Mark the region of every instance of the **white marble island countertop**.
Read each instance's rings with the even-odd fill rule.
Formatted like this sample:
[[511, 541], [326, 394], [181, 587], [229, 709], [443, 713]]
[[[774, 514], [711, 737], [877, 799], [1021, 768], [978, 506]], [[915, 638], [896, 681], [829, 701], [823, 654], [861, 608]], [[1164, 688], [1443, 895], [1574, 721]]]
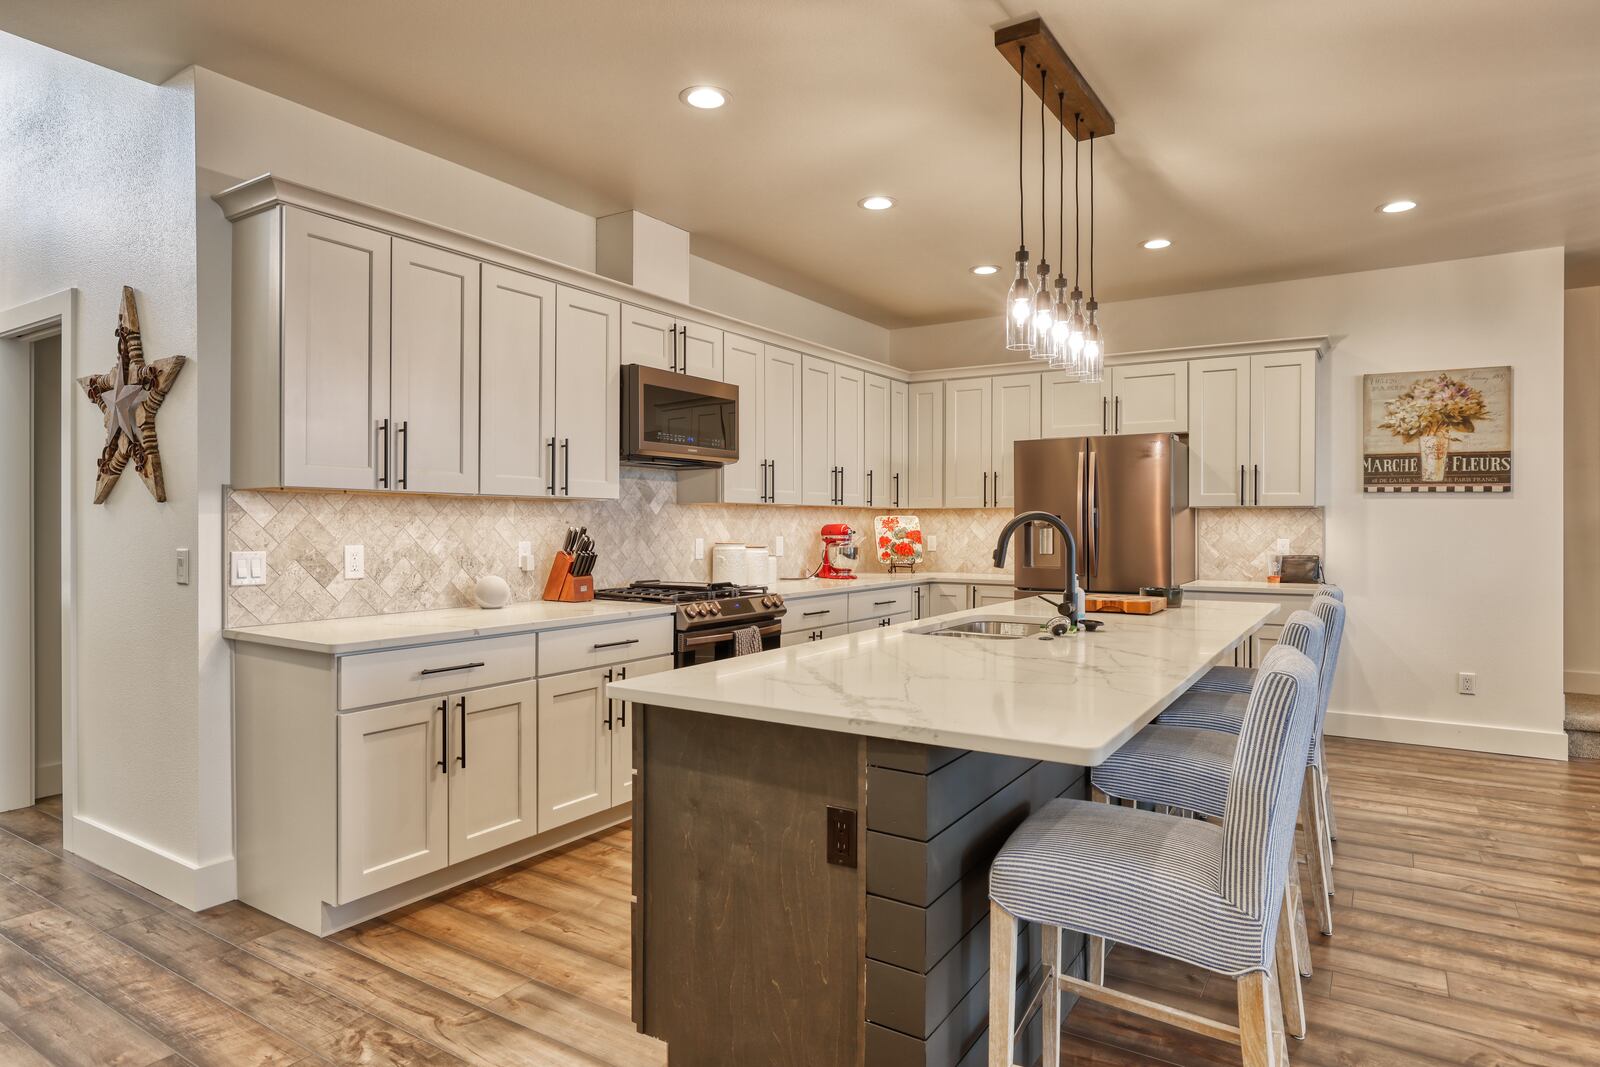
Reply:
[[1101, 631], [1057, 639], [986, 640], [937, 636], [917, 632], [972, 618], [1048, 618], [1054, 613], [1041, 599], [1031, 598], [615, 683], [608, 692], [623, 699], [719, 715], [1082, 765], [1099, 764], [1196, 681], [1209, 666], [1262, 626], [1276, 608], [1270, 603], [1198, 602], [1150, 616], [1107, 615]]

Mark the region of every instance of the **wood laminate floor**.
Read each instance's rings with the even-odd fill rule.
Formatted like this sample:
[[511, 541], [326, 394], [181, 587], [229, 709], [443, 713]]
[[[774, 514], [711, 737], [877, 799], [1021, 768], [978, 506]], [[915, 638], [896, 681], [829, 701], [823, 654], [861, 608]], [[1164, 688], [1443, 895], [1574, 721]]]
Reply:
[[[627, 828], [609, 831], [322, 941], [237, 903], [194, 914], [61, 850], [60, 802], [0, 814], [0, 1065], [484, 1064], [660, 1066], [664, 1047], [633, 1032], [629, 1018], [628, 897], [631, 835]], [[1332, 739], [1329, 760], [1339, 824], [1335, 937], [1313, 935], [1316, 975], [1307, 985], [1311, 1036], [1291, 1049], [1293, 1063], [1329, 1067], [1594, 1065], [1600, 1055], [1600, 763], [1563, 764]], [[1063, 1064], [1077, 1067], [1237, 1065], [1237, 1051], [1084, 1004], [1068, 1017]], [[1231, 983], [1124, 949], [1111, 955], [1110, 980], [1227, 1020], [1234, 1010]]]

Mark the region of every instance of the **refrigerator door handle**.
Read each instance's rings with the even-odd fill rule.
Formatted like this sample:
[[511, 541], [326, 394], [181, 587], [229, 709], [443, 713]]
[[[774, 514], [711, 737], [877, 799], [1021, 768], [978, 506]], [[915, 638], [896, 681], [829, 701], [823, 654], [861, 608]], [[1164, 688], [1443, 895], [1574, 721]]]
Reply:
[[1109, 433], [1109, 400], [1104, 395], [1102, 398], [1102, 434]]
[[1091, 443], [1088, 452], [1088, 506], [1085, 525], [1085, 572], [1091, 579], [1098, 573], [1098, 542], [1099, 520], [1098, 497], [1099, 482], [1098, 475], [1098, 459], [1096, 451]]

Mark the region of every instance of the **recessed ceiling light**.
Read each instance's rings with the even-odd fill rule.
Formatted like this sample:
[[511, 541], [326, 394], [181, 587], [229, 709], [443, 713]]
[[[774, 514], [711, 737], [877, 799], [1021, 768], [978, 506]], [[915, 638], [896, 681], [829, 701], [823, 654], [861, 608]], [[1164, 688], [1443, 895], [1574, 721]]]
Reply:
[[1143, 242], [1142, 247], [1148, 250], [1160, 250], [1170, 247], [1172, 243], [1170, 239], [1162, 238], [1153, 238]]
[[858, 202], [860, 207], [870, 211], [883, 211], [893, 207], [896, 202], [893, 198], [882, 195], [873, 195], [862, 199]]
[[1416, 208], [1417, 204], [1413, 201], [1407, 200], [1398, 200], [1382, 204], [1378, 210], [1382, 213], [1391, 214], [1395, 214], [1407, 212]]
[[680, 100], [688, 105], [697, 109], [708, 110], [720, 108], [728, 101], [728, 95], [726, 91], [713, 86], [701, 85], [686, 88], [680, 94]]
[[980, 264], [970, 268], [971, 272], [976, 275], [985, 276], [996, 274], [999, 270], [998, 265], [988, 264]]

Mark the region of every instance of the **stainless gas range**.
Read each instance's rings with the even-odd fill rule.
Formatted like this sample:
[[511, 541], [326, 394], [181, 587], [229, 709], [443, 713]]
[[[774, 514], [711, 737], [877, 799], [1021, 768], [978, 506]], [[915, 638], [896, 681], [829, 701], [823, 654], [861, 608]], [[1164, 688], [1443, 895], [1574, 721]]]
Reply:
[[684, 667], [735, 656], [735, 632], [747, 627], [757, 628], [763, 650], [777, 649], [781, 643], [781, 620], [786, 611], [782, 596], [759, 586], [739, 586], [728, 583], [680, 583], [644, 580], [627, 586], [596, 590], [595, 598], [675, 605], [675, 636], [674, 667]]

